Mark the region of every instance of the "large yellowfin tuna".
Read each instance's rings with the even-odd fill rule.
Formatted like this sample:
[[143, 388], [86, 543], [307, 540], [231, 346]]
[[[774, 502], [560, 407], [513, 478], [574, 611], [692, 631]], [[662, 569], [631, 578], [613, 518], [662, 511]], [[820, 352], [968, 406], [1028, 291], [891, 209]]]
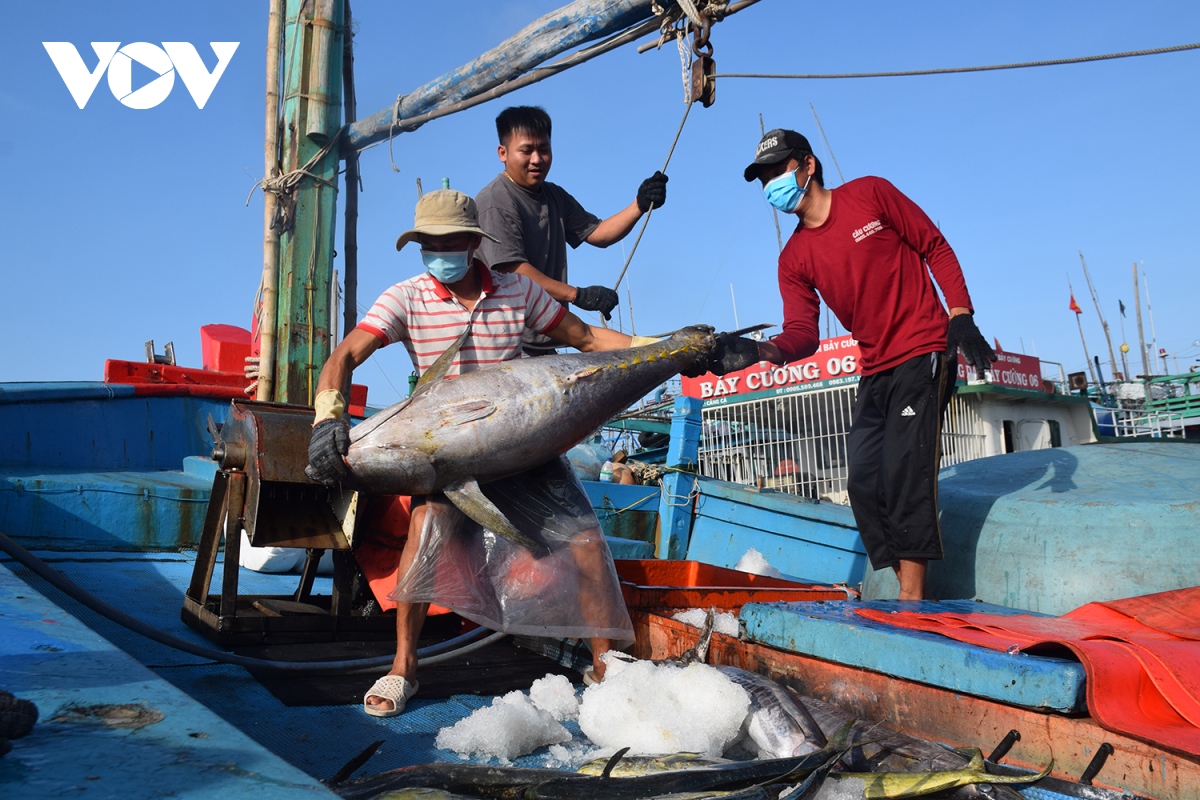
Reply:
[[440, 491], [463, 512], [485, 528], [536, 551], [542, 547], [517, 530], [482, 492], [478, 484], [516, 475], [546, 464], [675, 374], [705, 363], [715, 346], [712, 328], [697, 326], [683, 329], [653, 344], [621, 350], [516, 359], [451, 378], [445, 375], [458, 348], [454, 345], [423, 375], [413, 396], [374, 415], [353, 428], [346, 462], [361, 489], [380, 494], [422, 495]]

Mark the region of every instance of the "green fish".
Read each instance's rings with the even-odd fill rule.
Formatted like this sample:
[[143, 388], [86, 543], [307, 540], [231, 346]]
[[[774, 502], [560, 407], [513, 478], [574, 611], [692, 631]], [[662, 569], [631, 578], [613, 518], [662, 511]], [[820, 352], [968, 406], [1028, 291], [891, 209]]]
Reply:
[[[622, 757], [618, 762], [607, 774], [611, 777], [631, 777], [655, 773], [691, 769], [731, 762], [726, 759], [709, 757], [702, 754], [681, 752], [662, 756], [644, 756]], [[612, 759], [604, 758], [587, 762], [578, 768], [577, 773], [596, 776], [602, 775]]]
[[1018, 784], [1035, 782], [1048, 776], [1053, 766], [1053, 761], [1041, 772], [1035, 775], [1005, 776], [991, 774], [986, 771], [984, 759], [981, 750], [971, 749], [971, 762], [964, 768], [945, 771], [873, 773], [832, 773], [814, 796], [814, 800], [821, 800], [822, 796], [843, 798], [850, 797], [861, 797], [867, 800], [896, 800], [922, 796], [976, 784]]
[[420, 787], [389, 791], [376, 796], [373, 800], [478, 800], [477, 796], [465, 795], [453, 793], [441, 789]]

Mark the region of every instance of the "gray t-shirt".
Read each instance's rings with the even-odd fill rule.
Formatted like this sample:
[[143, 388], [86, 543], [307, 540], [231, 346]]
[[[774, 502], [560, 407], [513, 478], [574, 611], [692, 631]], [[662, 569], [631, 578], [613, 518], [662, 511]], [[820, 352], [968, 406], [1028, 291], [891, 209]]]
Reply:
[[[548, 277], [564, 283], [568, 282], [567, 245], [577, 249], [602, 221], [584, 209], [571, 195], [558, 185], [546, 181], [540, 192], [535, 193], [518, 185], [502, 173], [475, 195], [482, 229], [500, 240], [498, 244], [484, 238], [481, 247], [481, 255], [489, 267], [515, 262], [527, 262]], [[525, 344], [528, 351], [551, 351], [556, 346], [552, 339], [527, 331]]]

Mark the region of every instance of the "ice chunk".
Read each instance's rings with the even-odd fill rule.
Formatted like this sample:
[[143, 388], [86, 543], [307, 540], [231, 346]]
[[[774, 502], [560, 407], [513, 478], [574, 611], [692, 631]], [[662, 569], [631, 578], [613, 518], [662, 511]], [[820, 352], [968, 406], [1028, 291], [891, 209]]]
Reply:
[[[719, 633], [736, 637], [739, 636], [738, 616], [730, 612], [722, 612], [714, 615], [713, 631]], [[693, 627], [703, 628], [707, 618], [707, 610], [697, 608], [675, 613], [672, 618]]]
[[538, 708], [549, 713], [557, 721], [573, 719], [578, 715], [579, 703], [574, 687], [564, 675], [550, 674], [535, 681], [530, 688], [529, 695], [531, 701]]
[[589, 743], [570, 742], [564, 745], [560, 744], [551, 745], [541, 767], [549, 769], [562, 769], [574, 771], [584, 763], [597, 757], [597, 749]]
[[783, 578], [782, 572], [769, 564], [764, 556], [753, 547], [750, 547], [734, 566], [734, 570], [776, 578]]
[[434, 743], [438, 749], [449, 749], [465, 756], [474, 754], [487, 755], [506, 760], [530, 753], [542, 746], [571, 741], [572, 735], [550, 713], [536, 707], [523, 692], [514, 691], [493, 700], [491, 705], [477, 710], [454, 725], [440, 730]]
[[683, 667], [673, 664], [657, 665], [647, 661], [634, 661], [618, 671], [606, 671], [605, 680], [584, 690], [579, 713], [579, 729], [602, 749], [629, 747], [631, 755], [695, 752], [717, 757], [737, 738], [750, 705], [747, 693], [714, 668], [698, 663]]

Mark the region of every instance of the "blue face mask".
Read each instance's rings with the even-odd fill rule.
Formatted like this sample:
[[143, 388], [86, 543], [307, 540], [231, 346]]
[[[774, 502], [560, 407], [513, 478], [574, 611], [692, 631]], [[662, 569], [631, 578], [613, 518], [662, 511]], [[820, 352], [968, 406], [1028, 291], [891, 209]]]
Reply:
[[807, 177], [804, 187], [798, 186], [795, 170], [793, 170], [777, 177], [768, 182], [764, 188], [766, 199], [771, 206], [783, 213], [793, 213], [798, 206], [811, 180], [811, 176]]
[[470, 267], [470, 250], [446, 252], [439, 252], [422, 249], [421, 254], [423, 264], [432, 275], [443, 284], [455, 283], [463, 278], [467, 273]]

